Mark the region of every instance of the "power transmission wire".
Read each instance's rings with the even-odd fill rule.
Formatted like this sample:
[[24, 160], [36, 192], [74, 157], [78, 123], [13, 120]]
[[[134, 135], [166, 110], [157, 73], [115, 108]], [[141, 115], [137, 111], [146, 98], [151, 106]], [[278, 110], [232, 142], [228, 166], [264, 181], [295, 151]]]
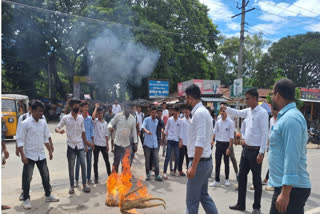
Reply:
[[[295, 7], [296, 7], [309, 12], [316, 14], [316, 15], [320, 16], [320, 13], [317, 13], [311, 10], [298, 6], [294, 4], [291, 5]], [[285, 2], [289, 4], [291, 3], [286, 0], [285, 1]]]
[[71, 17], [76, 18], [87, 21], [91, 21], [101, 23], [119, 26], [127, 28], [141, 31], [145, 31], [155, 33], [178, 36], [187, 36], [203, 38], [213, 38], [213, 36], [202, 35], [198, 34], [190, 34], [180, 33], [168, 31], [164, 31], [151, 29], [142, 27], [132, 26], [125, 24], [115, 22], [107, 21], [99, 19], [83, 16], [56, 11], [42, 8], [33, 6], [26, 4], [15, 2], [10, 1], [6, 0], [2, 0], [2, 2], [13, 5], [38, 11], [66, 17]]

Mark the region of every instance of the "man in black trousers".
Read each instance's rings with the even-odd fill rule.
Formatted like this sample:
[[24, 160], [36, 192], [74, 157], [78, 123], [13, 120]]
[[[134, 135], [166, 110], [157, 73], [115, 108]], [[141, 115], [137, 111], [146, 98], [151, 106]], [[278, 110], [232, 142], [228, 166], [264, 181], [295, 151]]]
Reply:
[[253, 88], [248, 90], [245, 94], [247, 104], [249, 108], [238, 110], [232, 109], [228, 107], [222, 106], [222, 108], [226, 108], [226, 113], [231, 116], [241, 117], [247, 119], [245, 134], [245, 143], [244, 148], [241, 155], [240, 165], [239, 178], [238, 201], [236, 205], [228, 207], [231, 209], [234, 210], [245, 210], [246, 206], [246, 199], [247, 179], [247, 175], [251, 169], [253, 177], [254, 193], [254, 201], [252, 214], [260, 214], [262, 189], [261, 176], [261, 170], [264, 154], [267, 148], [268, 132], [268, 114], [258, 103], [258, 99], [259, 95], [257, 89]]

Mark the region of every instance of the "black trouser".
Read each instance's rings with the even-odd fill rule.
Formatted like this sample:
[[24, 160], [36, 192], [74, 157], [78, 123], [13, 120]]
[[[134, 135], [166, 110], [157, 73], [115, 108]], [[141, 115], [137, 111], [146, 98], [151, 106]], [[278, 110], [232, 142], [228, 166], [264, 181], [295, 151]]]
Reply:
[[269, 169], [268, 169], [265, 179], [268, 180], [269, 180]]
[[30, 190], [30, 185], [33, 173], [34, 167], [35, 163], [36, 164], [41, 176], [42, 182], [43, 187], [45, 191], [45, 196], [49, 197], [51, 193], [51, 189], [49, 173], [47, 165], [46, 159], [41, 160], [37, 161], [34, 161], [30, 159], [28, 159], [28, 163], [26, 164], [24, 164], [23, 175], [23, 190], [24, 200], [26, 200], [30, 198], [29, 192]]
[[[281, 214], [303, 214], [304, 212], [304, 207], [307, 200], [310, 195], [311, 191], [311, 189], [309, 188], [292, 188], [290, 195], [289, 202], [287, 209], [287, 212]], [[272, 199], [271, 206], [269, 214], [280, 214], [277, 209], [276, 208], [276, 201], [281, 192], [282, 187], [276, 187], [274, 191], [273, 197]]]
[[[143, 146], [145, 159], [145, 166], [146, 174], [149, 175], [150, 175], [150, 171], [152, 170], [152, 166], [156, 167], [155, 168], [155, 176], [158, 176], [159, 174], [159, 163], [158, 152], [158, 148], [150, 148], [146, 146]], [[152, 156], [152, 160], [151, 158]]]
[[131, 147], [132, 149], [131, 145], [130, 145], [126, 147], [119, 146], [115, 144], [114, 147], [114, 155], [113, 170], [115, 170], [118, 174], [118, 169], [121, 162], [122, 164], [122, 160], [126, 153], [129, 153], [129, 162], [130, 164], [130, 159]]
[[217, 141], [216, 145], [215, 158], [215, 164], [216, 162], [215, 171], [215, 181], [220, 182], [220, 170], [222, 155], [224, 156], [225, 172], [225, 179], [228, 180], [229, 178], [229, 156], [226, 155], [226, 152], [229, 146], [229, 142], [221, 142]]
[[240, 165], [239, 178], [238, 200], [238, 205], [245, 208], [246, 206], [246, 200], [247, 180], [247, 176], [250, 170], [252, 171], [253, 182], [254, 188], [254, 200], [253, 209], [260, 209], [261, 207], [262, 183], [261, 185], [261, 170], [262, 164], [258, 164], [256, 161], [257, 156], [259, 153], [259, 149], [252, 149], [244, 148], [241, 155]]
[[188, 169], [189, 161], [187, 151], [187, 147], [184, 145], [180, 148], [179, 153], [179, 160], [178, 171], [181, 172], [182, 172], [182, 169], [184, 158], [186, 159], [186, 169]]
[[93, 163], [94, 168], [94, 172], [95, 180], [98, 180], [99, 176], [98, 173], [98, 167], [99, 153], [101, 152], [105, 162], [106, 168], [108, 175], [112, 174], [111, 173], [110, 163], [109, 160], [108, 153], [106, 149], [106, 146], [101, 146], [95, 145], [95, 150], [93, 151], [94, 155], [94, 165]]

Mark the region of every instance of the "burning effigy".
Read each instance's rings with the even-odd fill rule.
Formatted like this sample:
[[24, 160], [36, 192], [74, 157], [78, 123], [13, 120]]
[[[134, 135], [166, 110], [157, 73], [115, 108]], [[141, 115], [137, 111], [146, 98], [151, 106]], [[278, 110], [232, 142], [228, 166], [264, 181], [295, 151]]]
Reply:
[[[134, 209], [142, 209], [155, 207], [159, 206], [163, 206], [164, 209], [166, 209], [166, 205], [165, 201], [161, 198], [152, 197], [149, 193], [146, 186], [142, 184], [141, 180], [137, 180], [136, 187], [132, 187], [135, 185], [132, 182], [132, 174], [130, 169], [129, 152], [127, 152], [123, 158], [122, 163], [122, 172], [123, 173], [119, 174], [114, 171], [112, 173], [108, 178], [106, 184], [107, 182], [107, 194], [106, 205], [112, 207], [119, 207], [122, 214], [127, 214], [136, 213]], [[160, 203], [149, 203], [154, 200], [160, 201]]]

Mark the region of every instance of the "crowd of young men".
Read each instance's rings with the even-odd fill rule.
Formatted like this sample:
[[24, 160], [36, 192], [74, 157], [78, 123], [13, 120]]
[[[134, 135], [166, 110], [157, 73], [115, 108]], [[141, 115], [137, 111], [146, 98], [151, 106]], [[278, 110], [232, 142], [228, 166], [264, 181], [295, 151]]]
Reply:
[[[61, 134], [67, 133], [67, 156], [70, 188], [68, 194], [74, 194], [74, 188], [78, 186], [80, 169], [82, 179], [83, 191], [88, 194], [91, 190], [88, 184], [99, 183], [98, 160], [101, 151], [106, 167], [107, 175], [119, 171], [119, 166], [126, 152], [130, 153], [130, 164], [132, 164], [137, 147], [138, 141], [142, 142], [145, 159], [146, 180], [149, 181], [154, 173], [156, 182], [168, 179], [167, 170], [170, 164], [170, 175], [188, 176], [186, 201], [187, 207], [187, 213], [197, 213], [200, 201], [207, 213], [218, 213], [216, 206], [208, 193], [208, 186], [216, 187], [221, 186], [220, 177], [220, 170], [222, 155], [224, 159], [225, 173], [225, 186], [229, 186], [229, 157], [233, 156], [234, 160], [233, 144], [241, 144], [243, 148], [240, 163], [240, 171], [235, 169], [239, 187], [238, 192], [238, 200], [235, 206], [229, 206], [233, 210], [246, 210], [247, 173], [252, 170], [254, 195], [253, 214], [260, 213], [262, 188], [261, 175], [261, 170], [265, 152], [269, 151], [269, 168], [265, 181], [269, 184], [268, 188], [275, 191], [270, 213], [303, 213], [303, 207], [310, 194], [311, 187], [308, 174], [305, 169], [306, 161], [305, 155], [306, 133], [305, 121], [300, 112], [297, 111], [294, 102], [294, 85], [291, 80], [284, 79], [276, 83], [272, 97], [273, 104], [272, 109], [273, 117], [269, 120], [267, 112], [257, 103], [259, 95], [257, 89], [250, 89], [245, 93], [248, 109], [236, 110], [229, 107], [223, 102], [220, 106], [220, 115], [216, 122], [212, 117], [211, 112], [203, 106], [200, 97], [200, 90], [195, 84], [186, 89], [186, 106], [181, 110], [177, 105], [173, 108], [166, 109], [166, 103], [162, 103], [162, 109], [152, 105], [145, 114], [141, 112], [141, 106], [137, 106], [137, 110], [126, 104], [122, 110], [117, 100], [113, 106], [108, 106], [108, 111], [104, 113], [104, 109], [97, 104], [91, 117], [88, 112], [90, 103], [74, 99], [69, 99], [70, 114], [64, 115], [54, 131]], [[20, 117], [17, 134], [17, 149], [16, 154], [21, 157], [23, 164], [22, 188], [23, 192], [20, 198], [25, 209], [31, 209], [30, 193], [30, 184], [35, 163], [38, 168], [41, 176], [47, 202], [56, 202], [60, 200], [51, 195], [50, 178], [45, 156], [44, 147], [48, 150], [51, 161], [54, 149], [47, 123], [43, 115], [44, 105], [39, 101], [34, 101], [31, 105], [30, 112]], [[231, 116], [244, 118], [241, 129], [241, 141], [235, 138], [235, 124]], [[162, 177], [159, 168], [159, 150], [162, 145], [165, 158]], [[215, 147], [215, 181], [209, 185], [208, 180], [211, 176], [213, 167], [212, 158], [213, 147]], [[112, 141], [111, 150], [114, 154], [112, 169], [109, 160], [109, 141]], [[91, 179], [92, 155], [93, 153], [94, 183]], [[293, 148], [287, 145], [292, 142], [297, 143]], [[295, 132], [287, 128], [291, 125]], [[171, 166], [171, 161], [174, 161], [174, 167]], [[294, 155], [302, 157], [298, 160]], [[182, 167], [185, 159], [186, 166]], [[183, 168], [187, 169], [185, 174]]]

